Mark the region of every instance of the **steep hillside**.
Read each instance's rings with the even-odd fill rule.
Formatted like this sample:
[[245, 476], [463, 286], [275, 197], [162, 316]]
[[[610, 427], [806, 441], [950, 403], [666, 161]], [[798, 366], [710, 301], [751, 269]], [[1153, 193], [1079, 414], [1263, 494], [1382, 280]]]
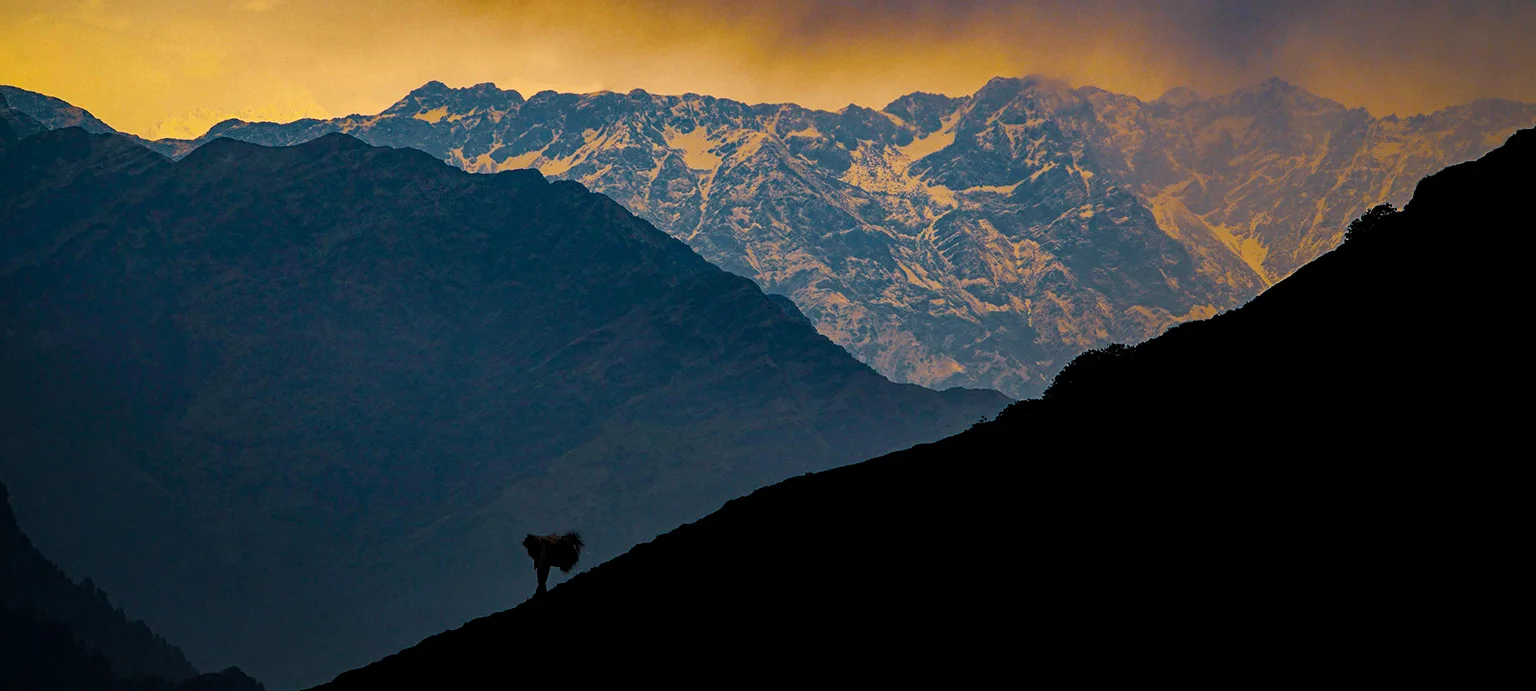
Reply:
[[84, 642], [83, 650], [98, 650], [109, 661], [107, 675], [128, 678], [158, 678], [174, 682], [194, 677], [197, 672], [180, 651], [155, 634], [142, 622], [129, 620], [121, 610], [112, 606], [102, 590], [89, 581], [75, 583], [38, 551], [21, 531], [10, 508], [8, 490], [0, 483], [0, 609], [27, 613], [34, 618], [64, 625]]
[[143, 622], [129, 620], [121, 609], [113, 607], [106, 593], [88, 580], [75, 583], [37, 550], [19, 528], [12, 513], [6, 486], [0, 483], [0, 688], [36, 691], [261, 691], [263, 686], [235, 668], [212, 674], [198, 674], [179, 649], [153, 633]]
[[834, 113], [783, 105], [752, 105], [700, 95], [518, 93], [483, 84], [461, 90], [430, 82], [380, 114], [279, 124], [226, 121], [199, 140], [149, 143], [167, 156], [181, 156], [214, 136], [285, 146], [341, 130], [375, 144], [417, 148], [472, 172], [537, 168], [548, 176], [581, 181], [692, 246], [709, 261], [792, 298], [824, 334], [892, 379], [934, 386], [987, 386], [1017, 396], [1036, 395], [1073, 355], [1110, 342], [1139, 342], [1176, 323], [1233, 308], [1337, 244], [1348, 221], [1380, 202], [1403, 204], [1416, 181], [1437, 169], [1479, 156], [1536, 119], [1536, 105], [1484, 100], [1422, 116], [1376, 118], [1276, 80], [1208, 99], [1183, 88], [1153, 102], [1039, 78], [998, 79], [965, 98], [912, 93], [877, 111], [852, 106]]
[[[391, 684], [438, 687], [489, 680], [525, 683], [705, 679], [748, 672], [756, 678], [916, 680], [935, 674], [951, 684], [1021, 678], [1039, 682], [1359, 679], [1491, 683], [1520, 653], [1516, 600], [1526, 586], [1521, 556], [1524, 467], [1515, 398], [1532, 380], [1521, 352], [1495, 333], [1483, 338], [1421, 319], [1456, 306], [1477, 315], [1507, 313], [1521, 300], [1512, 271], [1529, 248], [1529, 219], [1517, 202], [1536, 182], [1536, 131], [1525, 130], [1489, 156], [1428, 177], [1401, 214], [1376, 210], [1351, 227], [1351, 239], [1238, 310], [1177, 328], [1140, 346], [1104, 349], [1074, 360], [1042, 399], [1017, 403], [995, 420], [946, 440], [765, 488], [604, 564], [513, 610], [471, 622], [324, 686], [337, 691]], [[1502, 251], [1485, 263], [1442, 261], [1445, 238], [1499, 238]]]
[[0, 162], [0, 403], [0, 472], [33, 539], [71, 571], [90, 574], [205, 666], [239, 664], [278, 689], [318, 680], [459, 621], [515, 603], [533, 591], [532, 573], [518, 543], [525, 532], [582, 529], [593, 564], [762, 485], [949, 435], [1006, 405], [1000, 393], [894, 385], [815, 332], [794, 307], [719, 269], [611, 201], [572, 182], [550, 183], [534, 171], [472, 176], [414, 150], [377, 149], [340, 134], [280, 150], [220, 139], [173, 163], [121, 137], [66, 128], [23, 139]]

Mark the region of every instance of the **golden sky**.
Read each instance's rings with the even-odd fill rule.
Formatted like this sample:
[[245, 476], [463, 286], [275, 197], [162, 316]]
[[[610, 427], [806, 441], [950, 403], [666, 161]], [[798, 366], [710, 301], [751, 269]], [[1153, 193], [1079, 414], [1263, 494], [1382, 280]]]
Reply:
[[646, 89], [658, 93], [696, 92], [754, 102], [790, 101], [833, 110], [852, 102], [877, 108], [911, 90], [967, 95], [995, 75], [1043, 74], [1150, 98], [1177, 84], [1216, 94], [1275, 75], [1372, 114], [1413, 114], [1489, 96], [1536, 102], [1536, 2], [1340, 2], [1203, 0], [1039, 2], [999, 0], [725, 0], [558, 0], [0, 0], [0, 82], [54, 95], [87, 109], [118, 129], [151, 136], [194, 136], [224, 117], [278, 120], [377, 112], [430, 79], [461, 87], [487, 81], [524, 92]]

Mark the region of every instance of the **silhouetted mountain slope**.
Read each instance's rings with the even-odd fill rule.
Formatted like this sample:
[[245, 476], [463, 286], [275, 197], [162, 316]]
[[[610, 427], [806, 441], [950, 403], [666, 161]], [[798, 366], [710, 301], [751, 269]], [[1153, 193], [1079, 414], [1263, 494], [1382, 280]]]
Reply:
[[[1352, 229], [1352, 239], [1236, 311], [1178, 327], [1140, 346], [1097, 351], [1074, 360], [1042, 399], [1017, 403], [991, 422], [939, 442], [768, 487], [580, 575], [539, 599], [435, 637], [326, 685], [337, 691], [393, 685], [448, 688], [477, 679], [549, 684], [573, 673], [549, 660], [582, 659], [577, 680], [712, 678], [719, 673], [825, 679], [830, 670], [864, 680], [940, 675], [951, 683], [1006, 678], [1223, 682], [1239, 679], [1350, 679], [1483, 682], [1519, 658], [1517, 593], [1524, 591], [1524, 471], [1520, 395], [1531, 383], [1525, 353], [1497, 334], [1482, 339], [1423, 319], [1424, 314], [1507, 314], [1524, 299], [1516, 271], [1529, 249], [1530, 216], [1518, 204], [1536, 183], [1536, 131], [1525, 130], [1488, 156], [1426, 178], [1401, 214], [1373, 213]], [[1447, 241], [1469, 248], [1495, 237], [1499, 248], [1476, 263], [1446, 259]]]
[[21, 691], [264, 691], [262, 685], [236, 669], [192, 677], [178, 683], [159, 678], [124, 678], [114, 674], [113, 666], [106, 656], [78, 641], [73, 630], [65, 624], [40, 620], [25, 612], [0, 608], [0, 688]]
[[1033, 77], [992, 79], [974, 94], [958, 98], [918, 93], [899, 98], [879, 112], [854, 105], [833, 113], [786, 104], [748, 104], [693, 94], [539, 92], [528, 98], [487, 83], [460, 89], [431, 81], [381, 113], [287, 123], [221, 122], [200, 139], [145, 142], [167, 156], [180, 157], [216, 136], [287, 146], [339, 130], [376, 144], [420, 149], [469, 171], [535, 168], [610, 196], [719, 266], [788, 296], [834, 341], [894, 380], [935, 386], [982, 385], [1017, 396], [1038, 394], [1074, 355], [1110, 342], [1139, 342], [1179, 323], [1235, 307], [1337, 244], [1348, 221], [1377, 203], [1403, 204], [1423, 175], [1490, 151], [1518, 128], [1536, 124], [1536, 105], [1488, 99], [1409, 118], [1374, 117], [1276, 79], [1210, 98], [1179, 88], [1154, 102]]
[[79, 644], [68, 626], [62, 624], [41, 622], [23, 613], [0, 607], [0, 688], [33, 691], [108, 691], [118, 688], [119, 681], [106, 657]]
[[341, 134], [280, 150], [220, 139], [174, 164], [119, 137], [67, 128], [23, 139], [0, 163], [0, 396], [8, 413], [0, 423], [0, 476], [12, 486], [21, 523], [62, 565], [92, 575], [204, 665], [239, 664], [278, 689], [323, 678], [449, 625], [521, 600], [534, 590], [531, 566], [518, 543], [525, 533], [578, 528], [588, 537], [583, 562], [592, 564], [765, 484], [952, 434], [1007, 404], [998, 393], [892, 384], [814, 331], [801, 315], [576, 182], [549, 183], [535, 171], [471, 176], [418, 151], [374, 148]]
[[122, 610], [112, 606], [105, 593], [88, 580], [76, 584], [38, 551], [16, 525], [5, 484], [0, 484], [0, 688], [33, 691], [53, 689], [72, 691], [260, 691], [263, 686], [236, 669], [200, 676], [179, 650], [149, 630], [143, 622], [128, 620]]
[[128, 678], [155, 677], [177, 682], [196, 675], [197, 671], [177, 648], [155, 634], [141, 621], [129, 621], [121, 609], [113, 607], [104, 592], [88, 580], [76, 584], [37, 550], [20, 530], [11, 511], [8, 490], [0, 483], [0, 610], [26, 611], [36, 619], [65, 625], [91, 649], [99, 650], [110, 662], [109, 674]]

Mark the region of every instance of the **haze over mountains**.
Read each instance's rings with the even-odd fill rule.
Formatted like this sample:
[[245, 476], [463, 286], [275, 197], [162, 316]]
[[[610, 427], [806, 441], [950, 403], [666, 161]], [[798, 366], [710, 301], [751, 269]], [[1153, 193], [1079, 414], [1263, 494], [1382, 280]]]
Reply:
[[284, 146], [341, 130], [374, 144], [417, 148], [475, 173], [534, 166], [550, 177], [579, 180], [692, 246], [711, 262], [791, 298], [824, 334], [890, 378], [935, 387], [982, 386], [1017, 396], [1036, 395], [1072, 356], [1094, 346], [1144, 340], [1173, 324], [1235, 307], [1338, 243], [1347, 222], [1378, 202], [1404, 203], [1418, 179], [1444, 166], [1479, 156], [1536, 119], [1536, 105], [1488, 99], [1422, 116], [1376, 118], [1277, 80], [1209, 99], [1180, 88], [1153, 102], [1039, 78], [996, 79], [966, 98], [912, 93], [878, 111], [852, 106], [835, 113], [784, 105], [752, 105], [699, 95], [516, 93], [485, 84], [457, 90], [431, 82], [379, 114], [281, 124], [226, 121], [198, 141], [161, 141], [149, 146], [175, 157], [216, 136]]
[[0, 688], [30, 691], [57, 689], [61, 691], [260, 691], [261, 685], [234, 668], [217, 674], [200, 675], [178, 648], [153, 633], [142, 621], [132, 620], [112, 604], [107, 594], [89, 580], [73, 581], [37, 550], [15, 522], [6, 486], [0, 482]]
[[0, 174], [0, 386], [0, 468], [22, 525], [44, 550], [75, 573], [88, 573], [202, 666], [237, 664], [277, 690], [313, 683], [472, 617], [509, 606], [533, 592], [532, 572], [519, 544], [524, 533], [577, 528], [588, 536], [583, 564], [593, 564], [765, 484], [953, 434], [1008, 403], [994, 391], [928, 389], [888, 381], [819, 334], [788, 300], [765, 295], [749, 280], [720, 270], [606, 197], [527, 171], [472, 176], [417, 150], [376, 148], [339, 133], [283, 150], [218, 139], [174, 163], [127, 138], [70, 127], [5, 141]]
[[[1177, 327], [1139, 346], [1096, 350], [1073, 361], [1040, 400], [1021, 401], [991, 421], [942, 441], [762, 489], [573, 579], [543, 597], [432, 638], [322, 687], [334, 691], [382, 687], [458, 688], [509, 677], [530, 685], [619, 682], [638, 676], [702, 682], [752, 669], [758, 680], [857, 676], [861, 682], [984, 684], [1006, 679], [1117, 682], [1355, 679], [1496, 687], [1525, 660], [1519, 606], [1530, 581], [1518, 546], [1526, 539], [1527, 491], [1523, 407], [1512, 403], [1531, 383], [1531, 369], [1522, 345], [1424, 324], [1421, 316], [1461, 310], [1479, 320], [1519, 309], [1525, 294], [1519, 269], [1531, 247], [1531, 215], [1520, 200], [1536, 186], [1536, 130], [1524, 130], [1495, 152], [1424, 179], [1404, 212], [1376, 210], [1351, 227], [1349, 240], [1236, 311]], [[1443, 245], [1491, 240], [1500, 248], [1476, 262], [1444, 262]], [[594, 660], [577, 674], [549, 660]], [[1211, 422], [1215, 401], [1231, 418]]]

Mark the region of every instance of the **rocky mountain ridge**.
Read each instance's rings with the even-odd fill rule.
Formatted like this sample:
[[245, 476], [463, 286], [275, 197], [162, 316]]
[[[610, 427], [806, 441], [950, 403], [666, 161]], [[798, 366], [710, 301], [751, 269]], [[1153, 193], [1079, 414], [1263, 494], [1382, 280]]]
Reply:
[[1211, 99], [1179, 88], [1153, 101], [1035, 78], [996, 78], [968, 97], [912, 93], [878, 111], [852, 105], [834, 113], [787, 104], [752, 104], [698, 95], [517, 93], [486, 84], [457, 89], [429, 82], [379, 114], [278, 124], [225, 121], [197, 141], [154, 141], [150, 147], [174, 158], [217, 136], [283, 146], [339, 131], [379, 145], [417, 148], [474, 173], [532, 167], [607, 194], [719, 265], [791, 298], [824, 334], [890, 378], [935, 387], [984, 385], [1017, 397], [1037, 394], [1072, 355], [1111, 342], [1139, 342], [1177, 323], [1235, 307], [1338, 243], [1347, 221], [1379, 202], [1404, 203], [1415, 182], [1429, 172], [1489, 151], [1518, 127], [1536, 124], [1536, 105], [1488, 100], [1410, 118], [1376, 118], [1275, 79]]

